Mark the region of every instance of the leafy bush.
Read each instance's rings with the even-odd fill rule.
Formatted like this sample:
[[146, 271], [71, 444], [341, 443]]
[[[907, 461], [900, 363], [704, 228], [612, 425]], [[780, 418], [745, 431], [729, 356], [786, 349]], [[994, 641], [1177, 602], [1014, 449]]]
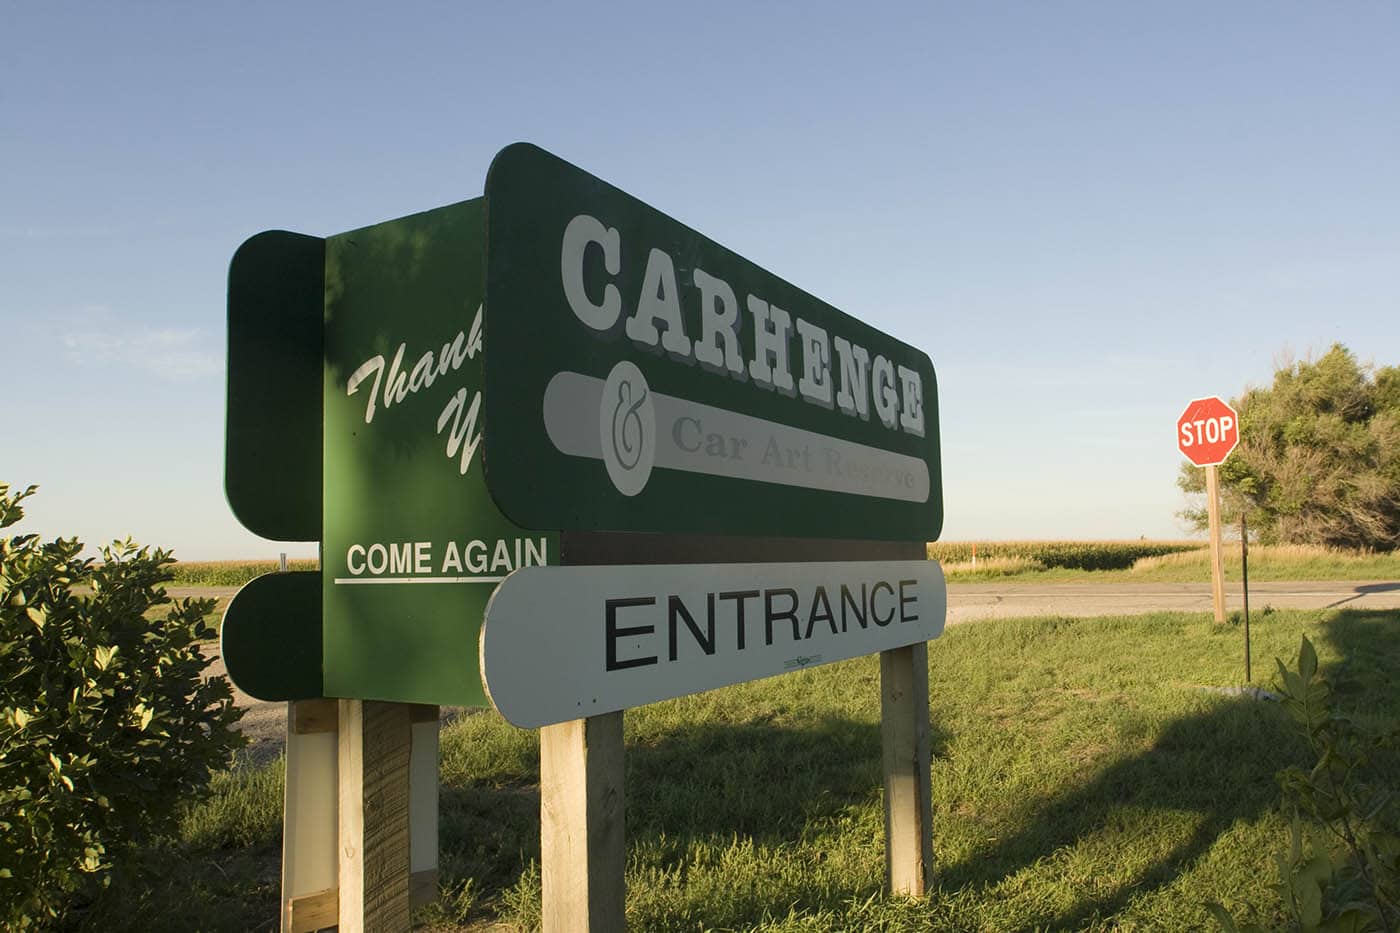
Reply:
[[[170, 600], [160, 585], [170, 579], [171, 554], [120, 541], [103, 550], [101, 561], [79, 558], [83, 545], [75, 538], [42, 543], [33, 535], [0, 538], [0, 925], [19, 930], [42, 925], [63, 913], [74, 893], [87, 884], [105, 884], [124, 854], [175, 825], [181, 801], [206, 787], [211, 772], [224, 766], [243, 737], [232, 728], [239, 717], [226, 679], [201, 679], [207, 661], [198, 642], [211, 634], [202, 619], [212, 608], [212, 600]], [[34, 487], [12, 494], [9, 484], [0, 484], [0, 530], [14, 525], [24, 515], [20, 503], [35, 491]]]
[[[1332, 708], [1332, 688], [1318, 670], [1318, 660], [1311, 642], [1303, 636], [1296, 671], [1277, 660], [1281, 701], [1317, 760], [1308, 772], [1294, 765], [1278, 773], [1285, 804], [1292, 811], [1290, 843], [1274, 857], [1280, 880], [1277, 887], [1290, 930], [1394, 931], [1400, 928], [1400, 809], [1394, 792], [1394, 774], [1377, 774], [1372, 762], [1374, 753], [1394, 743], [1400, 732], [1379, 736], [1366, 733]], [[1261, 930], [1256, 926], [1239, 926], [1221, 904], [1213, 903], [1208, 907], [1226, 933]]]

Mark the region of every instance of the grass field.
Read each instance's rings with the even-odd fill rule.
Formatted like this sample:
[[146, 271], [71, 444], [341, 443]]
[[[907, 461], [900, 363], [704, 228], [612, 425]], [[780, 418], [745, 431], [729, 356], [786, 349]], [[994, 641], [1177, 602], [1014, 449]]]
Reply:
[[[922, 902], [883, 897], [877, 659], [866, 658], [641, 708], [627, 714], [628, 928], [636, 930], [883, 931], [1209, 928], [1203, 904], [1220, 899], [1240, 918], [1275, 921], [1271, 855], [1286, 838], [1273, 775], [1286, 764], [1303, 761], [1303, 749], [1277, 705], [1210, 691], [1241, 682], [1240, 629], [1211, 625], [1206, 615], [1150, 615], [1141, 617], [988, 621], [949, 629], [930, 649], [936, 889]], [[482, 713], [462, 717], [443, 732], [441, 809], [442, 899], [418, 918], [437, 930], [531, 929], [539, 914], [537, 736]], [[275, 928], [281, 764], [220, 776], [211, 799], [188, 810], [181, 838], [149, 854], [159, 880], [119, 885], [74, 928], [95, 930], [247, 930]], [[1316, 643], [1325, 669], [1343, 682], [1351, 716], [1375, 728], [1400, 716], [1400, 612], [1330, 611], [1262, 614], [1253, 629], [1257, 671], [1272, 671], [1271, 657], [1293, 658], [1304, 632]], [[1399, 760], [1376, 762], [1381, 774], [1400, 775]]]
[[[941, 560], [949, 582], [1071, 582], [1208, 583], [1210, 579], [1208, 549], [1203, 542], [1002, 542], [978, 546], [978, 558], [975, 568], [971, 562], [969, 544], [935, 542], [928, 546], [929, 557]], [[1400, 551], [1384, 552], [1349, 551], [1317, 547], [1252, 545], [1249, 551], [1249, 575], [1252, 582], [1319, 580], [1400, 580]], [[1227, 581], [1241, 580], [1241, 555], [1238, 541], [1224, 543], [1223, 552]]]
[[[255, 577], [279, 570], [279, 562], [274, 560], [259, 561], [253, 560], [230, 560], [226, 561], [180, 561], [173, 565], [175, 577], [171, 585], [184, 586], [242, 586]], [[293, 571], [317, 570], [320, 563], [314, 559], [293, 559], [288, 561], [288, 570]]]
[[1139, 559], [1196, 550], [1204, 545], [1200, 540], [1136, 540], [1088, 540], [1084, 541], [1052, 540], [1020, 540], [979, 542], [933, 541], [927, 545], [928, 557], [941, 561], [946, 566], [970, 565], [975, 554], [979, 566], [1001, 562], [1026, 569], [1096, 571], [1128, 569]]

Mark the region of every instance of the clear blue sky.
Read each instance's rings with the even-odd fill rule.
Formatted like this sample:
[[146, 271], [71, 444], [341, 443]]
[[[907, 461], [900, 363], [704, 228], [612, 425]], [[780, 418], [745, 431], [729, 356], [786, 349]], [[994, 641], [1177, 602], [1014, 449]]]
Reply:
[[930, 353], [940, 378], [947, 539], [1179, 536], [1174, 421], [1188, 400], [1268, 381], [1281, 350], [1303, 356], [1339, 341], [1380, 365], [1400, 362], [1400, 12], [1393, 2], [758, 4], [313, 3], [131, 4], [0, 3], [0, 363], [5, 411], [0, 437], [0, 480], [43, 486], [22, 529], [102, 541], [129, 534], [189, 559], [273, 555], [286, 547], [242, 532], [221, 495], [226, 264], [241, 240], [268, 227], [325, 235], [479, 195], [492, 154], [511, 141], [530, 140], [608, 180], [850, 313]]

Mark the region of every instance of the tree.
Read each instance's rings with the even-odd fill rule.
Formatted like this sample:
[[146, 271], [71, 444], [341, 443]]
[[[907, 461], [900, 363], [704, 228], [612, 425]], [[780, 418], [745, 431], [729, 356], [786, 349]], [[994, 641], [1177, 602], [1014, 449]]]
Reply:
[[[1232, 402], [1240, 416], [1240, 447], [1218, 468], [1225, 522], [1237, 521], [1242, 509], [1261, 542], [1388, 550], [1400, 547], [1400, 368], [1363, 366], [1345, 346], [1337, 344], [1317, 360], [1285, 363], [1277, 370], [1270, 388], [1251, 388]], [[1177, 484], [1187, 493], [1204, 492], [1204, 470], [1183, 462]], [[1206, 509], [1187, 508], [1181, 515], [1200, 529], [1207, 527]]]
[[[35, 535], [0, 536], [0, 928], [43, 927], [62, 914], [74, 892], [91, 883], [105, 883], [109, 871], [137, 846], [174, 826], [181, 803], [206, 786], [212, 770], [223, 767], [243, 739], [233, 728], [239, 716], [226, 678], [202, 679], [207, 663], [200, 641], [212, 635], [203, 618], [213, 609], [213, 600], [171, 600], [160, 585], [171, 578], [170, 553], [118, 542], [102, 550], [102, 561], [81, 558], [82, 544], [75, 538], [41, 542]], [[22, 518], [21, 503], [35, 488], [15, 493], [0, 482], [0, 530]]]

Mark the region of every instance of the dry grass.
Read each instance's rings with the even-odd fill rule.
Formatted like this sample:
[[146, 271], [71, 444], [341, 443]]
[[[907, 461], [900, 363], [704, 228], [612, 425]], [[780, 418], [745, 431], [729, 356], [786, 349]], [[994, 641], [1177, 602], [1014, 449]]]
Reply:
[[[224, 561], [180, 561], [173, 565], [174, 584], [188, 586], [241, 586], [257, 576], [277, 571], [280, 567], [277, 560], [228, 560]], [[317, 570], [319, 566], [317, 559], [292, 559], [287, 562], [289, 571]]]
[[1021, 559], [1038, 562], [1045, 569], [1087, 570], [1098, 571], [1130, 568], [1137, 559], [1200, 548], [1201, 541], [1136, 539], [1089, 541], [1050, 540], [933, 542], [927, 545], [928, 556], [947, 565], [970, 564], [975, 553], [979, 571], [983, 562], [1003, 559]]
[[[976, 567], [971, 563], [971, 542], [932, 542], [928, 547], [929, 558], [940, 560], [950, 582], [996, 581], [1001, 582], [1200, 582], [1209, 580], [1209, 547], [1201, 541], [1143, 541], [1036, 542], [1032, 541], [978, 542]], [[1249, 575], [1252, 582], [1272, 582], [1318, 580], [1400, 581], [1400, 552], [1351, 551], [1317, 546], [1251, 546], [1249, 552]], [[1227, 580], [1241, 579], [1240, 541], [1225, 541], [1223, 549]]]
[[999, 557], [1001, 558], [979, 559], [975, 565], [970, 561], [942, 563], [945, 575], [962, 580], [991, 579], [1013, 575], [1041, 572], [1047, 569], [1038, 559], [1020, 557]]
[[[1251, 545], [1248, 552], [1250, 578], [1258, 580], [1351, 579], [1400, 579], [1400, 552], [1353, 551], [1319, 546], [1295, 545]], [[1180, 572], [1187, 572], [1197, 575], [1209, 573], [1209, 551], [1205, 548], [1195, 551], [1144, 558], [1134, 562], [1131, 575], [1156, 578]], [[1227, 575], [1242, 573], [1242, 554], [1238, 541], [1226, 541], [1222, 549]]]

